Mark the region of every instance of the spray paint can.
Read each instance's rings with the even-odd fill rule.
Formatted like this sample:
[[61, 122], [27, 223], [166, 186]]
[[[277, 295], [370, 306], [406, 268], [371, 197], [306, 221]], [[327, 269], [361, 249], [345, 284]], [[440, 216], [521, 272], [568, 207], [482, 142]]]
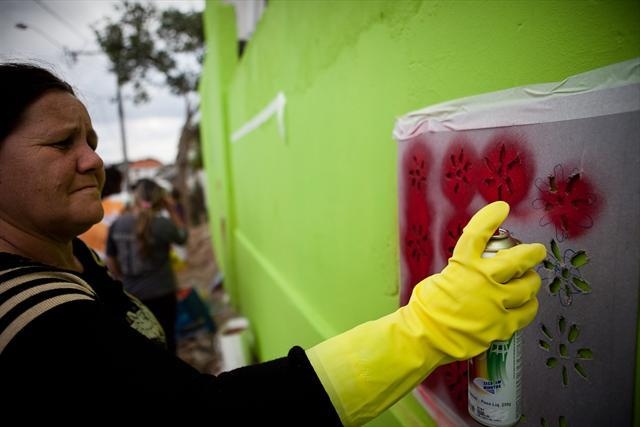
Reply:
[[[484, 425], [492, 427], [505, 427], [515, 425], [521, 417], [522, 411], [522, 332], [518, 331], [507, 341], [493, 341], [488, 350], [469, 360], [468, 365], [468, 411], [475, 420]], [[495, 256], [497, 251], [515, 246], [521, 242], [515, 239], [508, 230], [500, 228], [489, 241], [482, 257], [487, 258]]]

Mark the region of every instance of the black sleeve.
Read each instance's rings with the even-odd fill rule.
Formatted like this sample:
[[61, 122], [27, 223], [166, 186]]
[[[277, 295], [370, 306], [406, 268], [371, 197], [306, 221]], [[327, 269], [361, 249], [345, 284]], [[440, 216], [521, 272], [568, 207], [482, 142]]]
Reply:
[[[294, 346], [285, 357], [260, 364], [240, 368], [218, 376], [216, 385], [219, 401], [229, 408], [228, 415], [240, 425], [275, 425], [308, 426], [342, 426], [340, 420], [329, 398], [302, 348]], [[244, 414], [239, 419], [238, 414]]]
[[[34, 320], [15, 337], [0, 356], [0, 397], [5, 414], [18, 407], [26, 396], [33, 407], [65, 408], [72, 402], [74, 407], [97, 408], [107, 417], [126, 416], [128, 420], [160, 417], [215, 420], [211, 426], [239, 426], [266, 425], [289, 426], [340, 426], [340, 420], [302, 348], [294, 347], [285, 358], [242, 368], [216, 376], [203, 374], [141, 335], [126, 324], [102, 315], [96, 302], [81, 301], [69, 303], [51, 310]], [[45, 413], [50, 421], [58, 417], [69, 423], [75, 412], [53, 410]], [[30, 414], [21, 411], [18, 416], [23, 419]]]

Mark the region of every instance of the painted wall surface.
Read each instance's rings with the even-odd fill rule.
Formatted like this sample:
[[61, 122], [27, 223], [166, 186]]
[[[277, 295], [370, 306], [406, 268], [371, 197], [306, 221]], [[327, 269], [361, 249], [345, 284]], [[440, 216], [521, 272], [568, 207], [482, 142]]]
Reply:
[[[524, 242], [540, 242], [547, 245], [547, 259], [537, 268], [542, 280], [537, 317], [522, 333], [520, 363], [516, 363], [514, 343], [492, 345], [489, 351], [469, 364], [465, 361], [442, 366], [423, 383], [424, 400], [452, 410], [438, 419], [439, 426], [477, 426], [467, 411], [470, 406], [478, 419], [493, 420], [498, 426], [524, 413], [520, 427], [561, 425], [576, 426], [632, 425], [634, 379], [640, 273], [640, 221], [640, 81], [640, 57], [557, 82], [503, 91], [436, 105], [398, 120], [394, 133], [400, 151], [398, 171], [401, 250], [401, 294], [406, 299], [417, 282], [444, 267], [469, 216], [486, 203], [500, 199], [508, 201], [512, 209], [503, 226]], [[523, 393], [521, 406], [514, 403], [508, 390], [514, 390], [516, 365], [521, 369]], [[612, 389], [603, 397], [602, 390]]]
[[[240, 62], [232, 54], [236, 48], [230, 9], [213, 0], [206, 3], [207, 61], [201, 86], [204, 153], [208, 175], [208, 199], [214, 244], [234, 304], [251, 322], [261, 360], [282, 356], [294, 344], [306, 346], [391, 311], [398, 306], [399, 263], [397, 197], [397, 146], [391, 136], [396, 116], [446, 100], [523, 85], [556, 81], [571, 75], [640, 55], [640, 2], [496, 1], [285, 1], [271, 0]], [[370, 424], [379, 426], [424, 425], [426, 418], [411, 396]], [[234, 142], [230, 136], [267, 107], [280, 91], [286, 96], [281, 134], [276, 115]]]
[[228, 179], [228, 158], [227, 125], [225, 105], [226, 91], [231, 77], [237, 63], [237, 57], [235, 47], [236, 31], [233, 7], [211, 2], [207, 7], [207, 18], [203, 24], [208, 52], [205, 58], [204, 71], [201, 77], [199, 90], [202, 94], [200, 108], [202, 116], [201, 125], [202, 152], [207, 174], [206, 200], [217, 263], [225, 274], [228, 283], [234, 283], [231, 250], [231, 241], [228, 236], [232, 214], [231, 189]]

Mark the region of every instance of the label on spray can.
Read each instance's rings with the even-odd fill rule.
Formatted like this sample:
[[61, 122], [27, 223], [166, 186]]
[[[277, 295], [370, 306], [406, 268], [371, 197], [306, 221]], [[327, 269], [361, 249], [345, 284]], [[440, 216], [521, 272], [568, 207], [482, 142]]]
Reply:
[[[468, 369], [468, 409], [470, 414], [474, 419], [482, 424], [493, 427], [514, 426], [521, 417], [522, 333], [517, 331], [508, 341], [493, 341], [488, 350], [469, 360]], [[489, 241], [482, 257], [487, 258], [495, 256], [498, 250], [509, 248], [520, 243], [507, 230], [500, 228]]]

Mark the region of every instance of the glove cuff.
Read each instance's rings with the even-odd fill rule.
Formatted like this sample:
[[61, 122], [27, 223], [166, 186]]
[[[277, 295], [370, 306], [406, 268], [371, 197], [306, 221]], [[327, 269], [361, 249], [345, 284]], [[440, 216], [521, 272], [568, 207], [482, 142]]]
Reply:
[[404, 306], [395, 312], [380, 319], [362, 324], [344, 333], [329, 339], [307, 350], [307, 357], [314, 368], [344, 425], [361, 425], [375, 417], [392, 405], [423, 380], [436, 367], [448, 361], [447, 357], [432, 346], [418, 318], [414, 319], [410, 310]]

